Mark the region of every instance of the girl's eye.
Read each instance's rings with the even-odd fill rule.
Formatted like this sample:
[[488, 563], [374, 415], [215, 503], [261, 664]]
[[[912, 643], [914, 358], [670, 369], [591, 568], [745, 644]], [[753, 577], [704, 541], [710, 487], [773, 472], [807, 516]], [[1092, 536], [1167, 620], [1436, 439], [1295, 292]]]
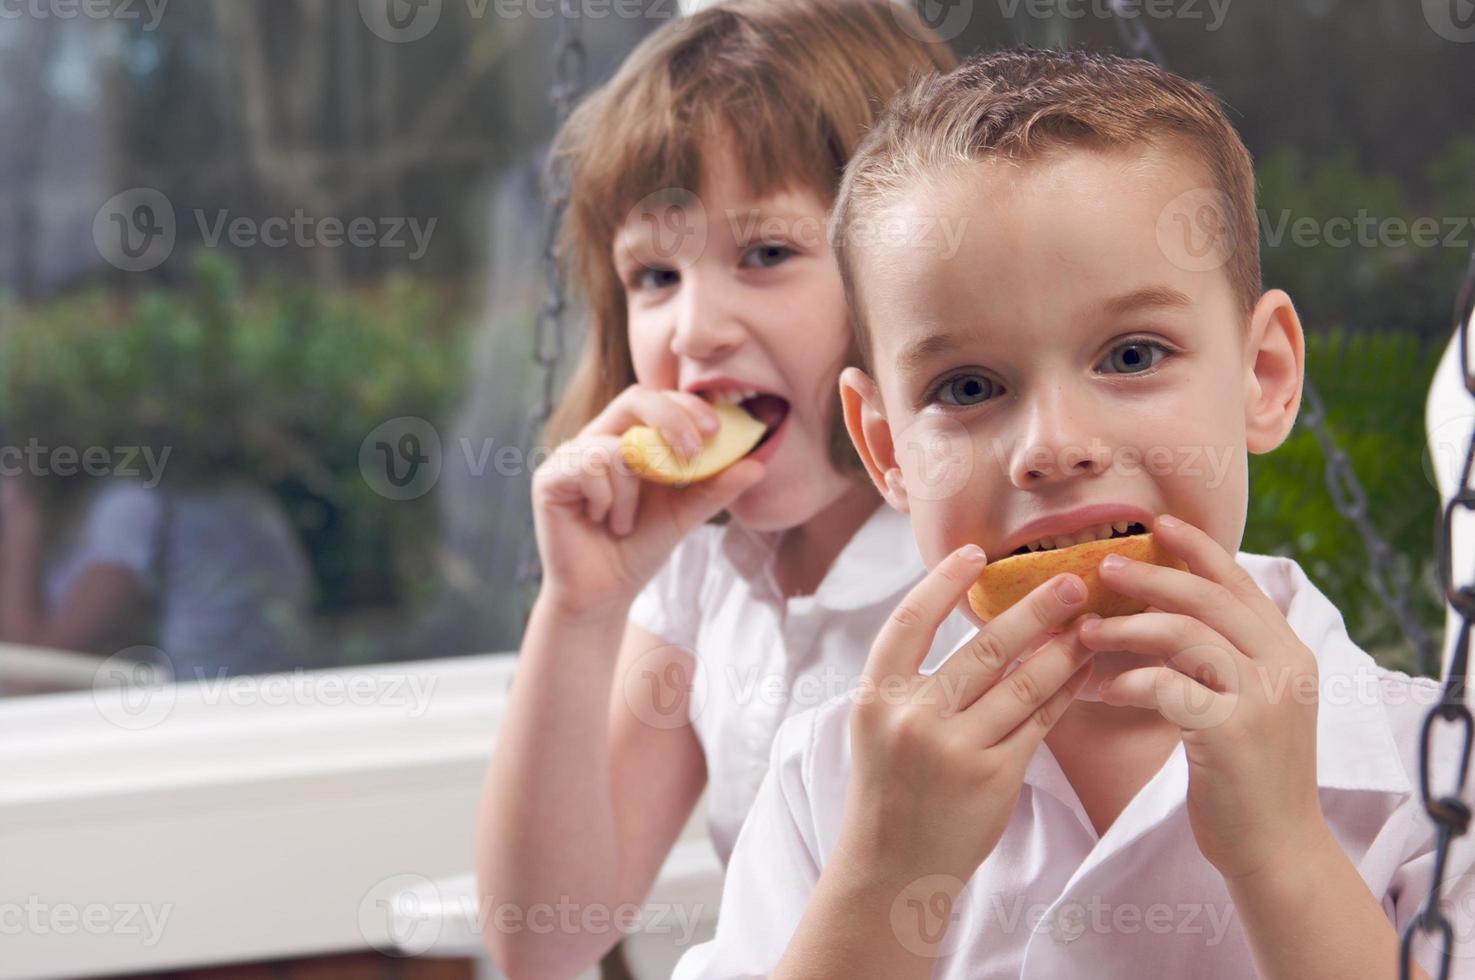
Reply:
[[933, 396], [946, 404], [962, 407], [970, 406], [981, 402], [987, 394], [992, 381], [979, 374], [962, 374], [946, 380], [939, 385]]
[[742, 258], [742, 265], [751, 267], [769, 268], [782, 263], [794, 254], [794, 250], [786, 245], [774, 243], [765, 243], [757, 245], [745, 252]]
[[658, 267], [641, 266], [630, 278], [627, 285], [631, 289], [660, 289], [674, 284], [679, 280], [679, 275], [675, 270]]
[[[1107, 359], [1107, 363], [1120, 364], [1125, 368], [1120, 373], [1130, 374], [1143, 372], [1150, 369], [1173, 354], [1172, 350], [1162, 343], [1144, 338], [1136, 338], [1123, 343], [1114, 349]], [[1144, 349], [1149, 350], [1156, 349], [1165, 355], [1155, 363], [1150, 353], [1143, 353]]]

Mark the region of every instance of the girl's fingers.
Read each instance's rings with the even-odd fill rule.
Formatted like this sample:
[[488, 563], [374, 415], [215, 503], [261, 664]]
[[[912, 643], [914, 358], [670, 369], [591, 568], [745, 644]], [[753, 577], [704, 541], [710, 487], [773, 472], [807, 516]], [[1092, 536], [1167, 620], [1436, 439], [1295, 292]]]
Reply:
[[679, 454], [689, 459], [700, 453], [704, 442], [691, 409], [670, 391], [653, 389], [640, 385], [633, 385], [619, 394], [585, 429], [585, 433], [618, 436], [634, 425], [647, 425], [656, 429], [667, 443]]
[[684, 392], [671, 392], [672, 396], [679, 401], [691, 416], [697, 427], [705, 437], [709, 437], [716, 434], [720, 426], [720, 421], [713, 406], [705, 399], [695, 394]]
[[978, 744], [987, 747], [998, 743], [1048, 703], [1096, 653], [1080, 643], [1080, 624], [1079, 620], [1061, 634], [1051, 639], [1025, 661], [1017, 670], [995, 683], [963, 712]]
[[[1062, 626], [1077, 614], [1085, 598], [1084, 583], [1075, 574], [1063, 573], [1039, 585], [1022, 599], [983, 626], [965, 646], [951, 655], [935, 672], [940, 680], [959, 693], [956, 703], [960, 710], [965, 709], [1002, 676], [1012, 662], [1038, 646], [1040, 637], [1053, 627]], [[1068, 598], [1058, 590], [1067, 583], [1078, 589]]]
[[613, 502], [613, 490], [611, 486], [609, 468], [601, 467], [591, 461], [590, 465], [583, 467], [579, 480], [580, 489], [586, 501], [586, 511], [591, 522], [597, 525], [603, 523]]
[[616, 465], [611, 467], [610, 481], [613, 494], [613, 500], [609, 524], [611, 532], [617, 536], [625, 536], [633, 531], [640, 497], [641, 481], [623, 465]]
[[984, 566], [986, 557], [981, 548], [971, 545], [954, 551], [935, 566], [908, 593], [883, 624], [868, 658], [864, 674], [877, 684], [891, 677], [913, 678], [918, 675], [920, 665], [929, 650], [937, 629], [956, 606]]
[[762, 480], [766, 472], [766, 465], [761, 461], [744, 459], [711, 478], [680, 488], [656, 487], [652, 492], [660, 493], [669, 502], [668, 509], [678, 534], [683, 537], [698, 525], [719, 513], [755, 484]]

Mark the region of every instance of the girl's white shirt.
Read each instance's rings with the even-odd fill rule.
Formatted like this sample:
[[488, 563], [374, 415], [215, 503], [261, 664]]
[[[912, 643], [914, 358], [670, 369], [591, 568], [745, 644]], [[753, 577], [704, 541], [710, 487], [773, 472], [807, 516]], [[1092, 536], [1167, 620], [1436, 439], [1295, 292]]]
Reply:
[[[638, 626], [694, 655], [688, 718], [705, 754], [708, 778], [707, 819], [711, 839], [724, 866], [767, 769], [773, 739], [784, 719], [849, 691], [858, 682], [876, 635], [901, 598], [926, 572], [908, 517], [878, 499], [877, 509], [844, 546], [813, 595], [784, 598], [773, 574], [773, 559], [782, 532], [757, 532], [731, 520], [724, 525], [706, 524], [689, 535], [633, 603], [628, 618]], [[945, 622], [923, 666], [934, 665], [973, 627], [959, 614]]]
[[[926, 934], [943, 939], [932, 976], [941, 980], [1034, 977], [1192, 977], [1196, 980], [1236, 980], [1257, 975], [1250, 946], [1222, 877], [1198, 850], [1187, 815], [1188, 767], [1182, 743], [1103, 834], [1099, 835], [1046, 743], [1040, 743], [1027, 768], [1021, 793], [1002, 839], [940, 919], [928, 920], [929, 908], [899, 904], [893, 911], [897, 937]], [[1318, 660], [1317, 780], [1323, 812], [1333, 834], [1400, 935], [1428, 894], [1434, 863], [1435, 826], [1424, 811], [1419, 793], [1421, 727], [1430, 706], [1441, 700], [1441, 684], [1381, 667], [1349, 638], [1339, 611], [1290, 558], [1239, 552], [1236, 559], [1275, 603]], [[787, 723], [775, 738], [772, 767], [739, 837], [725, 878], [716, 937], [687, 951], [673, 973], [674, 980], [711, 980], [767, 976], [780, 960], [839, 836], [851, 759], [848, 732], [850, 697], [842, 696]], [[1452, 978], [1475, 978], [1475, 832], [1455, 839], [1444, 873], [1443, 909], [1453, 928]], [[1430, 771], [1432, 793], [1448, 792], [1459, 770], [1460, 726], [1436, 725]], [[1421, 932], [1413, 943], [1414, 956], [1432, 976], [1439, 976], [1435, 946]]]

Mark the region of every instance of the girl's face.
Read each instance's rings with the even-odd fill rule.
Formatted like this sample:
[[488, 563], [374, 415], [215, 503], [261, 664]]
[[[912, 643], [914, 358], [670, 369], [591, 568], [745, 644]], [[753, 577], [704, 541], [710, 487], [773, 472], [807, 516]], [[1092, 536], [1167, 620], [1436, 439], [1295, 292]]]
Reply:
[[750, 199], [730, 149], [706, 154], [701, 194], [678, 191], [655, 193], [633, 208], [614, 238], [613, 261], [625, 289], [630, 349], [638, 382], [651, 387], [696, 392], [709, 399], [735, 398], [770, 428], [753, 456], [766, 462], [767, 475], [728, 509], [736, 519], [757, 530], [780, 530], [804, 524], [864, 477], [836, 469], [827, 450], [838, 407], [837, 380], [850, 340], [847, 311], [838, 269], [826, 237], [827, 206], [809, 191], [792, 191]]

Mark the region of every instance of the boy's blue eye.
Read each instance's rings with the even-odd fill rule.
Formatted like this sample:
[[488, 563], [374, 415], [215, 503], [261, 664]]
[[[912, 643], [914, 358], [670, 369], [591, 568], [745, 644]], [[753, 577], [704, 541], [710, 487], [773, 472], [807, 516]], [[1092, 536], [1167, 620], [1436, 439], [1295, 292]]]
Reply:
[[[1159, 350], [1165, 355], [1164, 359], [1172, 353], [1166, 346], [1158, 342], [1143, 338], [1137, 338], [1126, 342], [1113, 349], [1112, 354], [1108, 356], [1108, 363], [1113, 362], [1118, 352], [1139, 350], [1143, 348]], [[1119, 361], [1130, 368], [1120, 373], [1139, 373], [1143, 370], [1152, 368], [1162, 360], [1154, 362], [1150, 354], [1144, 355], [1139, 352], [1123, 358]]]
[[979, 403], [987, 393], [988, 386], [993, 383], [980, 374], [963, 374], [944, 381], [936, 390], [936, 397], [947, 404], [964, 407]]
[[[794, 254], [794, 250], [786, 245], [774, 243], [765, 243], [757, 245], [745, 252], [742, 258], [742, 264], [746, 266], [756, 266], [762, 268], [772, 267], [778, 265]], [[752, 264], [748, 261], [751, 256], [756, 260]]]
[[[1123, 366], [1123, 370], [1111, 373], [1138, 374], [1157, 366], [1164, 360], [1174, 355], [1175, 351], [1164, 344], [1147, 338], [1136, 338], [1117, 345], [1104, 363]], [[994, 383], [984, 375], [972, 372], [956, 375], [940, 383], [923, 402], [938, 400], [956, 407], [968, 407], [986, 400]], [[1155, 349], [1163, 355], [1154, 361], [1150, 353], [1141, 353], [1145, 347], [1148, 351]]]

